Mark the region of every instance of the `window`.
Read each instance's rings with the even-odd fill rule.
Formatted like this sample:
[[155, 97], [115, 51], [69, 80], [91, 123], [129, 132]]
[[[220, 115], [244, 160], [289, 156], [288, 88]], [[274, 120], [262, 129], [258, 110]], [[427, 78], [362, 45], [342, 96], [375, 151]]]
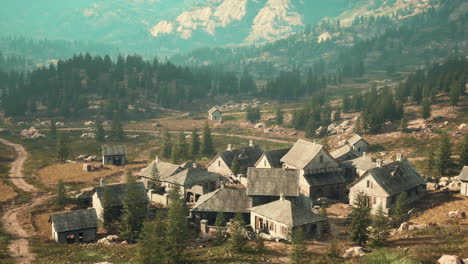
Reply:
[[221, 162], [222, 161], [218, 160], [218, 167], [221, 167]]
[[320, 155], [319, 160], [320, 158], [320, 163], [323, 163], [323, 155]]
[[264, 161], [264, 165], [266, 168], [267, 164], [266, 160], [264, 160]]
[[359, 153], [361, 150], [360, 146], [358, 149]]
[[377, 197], [373, 197], [373, 204], [377, 204]]
[[369, 179], [367, 182], [367, 188], [373, 188], [373, 184]]

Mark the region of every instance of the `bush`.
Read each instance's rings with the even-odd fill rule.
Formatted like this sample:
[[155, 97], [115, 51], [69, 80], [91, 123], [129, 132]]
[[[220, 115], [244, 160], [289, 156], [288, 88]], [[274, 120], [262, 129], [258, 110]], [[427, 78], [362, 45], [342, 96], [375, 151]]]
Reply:
[[365, 264], [419, 264], [420, 262], [414, 260], [406, 256], [390, 251], [387, 249], [383, 249], [375, 251], [374, 252], [368, 255], [363, 258]]

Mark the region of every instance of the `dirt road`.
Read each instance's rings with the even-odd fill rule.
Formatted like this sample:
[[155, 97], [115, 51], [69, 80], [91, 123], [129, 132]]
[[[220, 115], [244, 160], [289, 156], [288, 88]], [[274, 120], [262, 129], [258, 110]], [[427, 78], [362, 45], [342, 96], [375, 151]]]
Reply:
[[[16, 259], [18, 264], [30, 264], [34, 259], [34, 254], [29, 251], [29, 242], [27, 238], [34, 234], [33, 230], [25, 230], [25, 226], [31, 226], [29, 218], [29, 223], [21, 223], [18, 218], [18, 215], [22, 214], [24, 211], [40, 204], [50, 198], [50, 196], [40, 196], [27, 203], [16, 208], [10, 209], [4, 213], [2, 217], [3, 225], [6, 231], [15, 237], [9, 245], [10, 255]], [[35, 187], [29, 184], [24, 180], [23, 169], [24, 163], [27, 158], [28, 154], [23, 146], [13, 143], [3, 139], [0, 139], [0, 143], [13, 147], [17, 153], [17, 157], [13, 162], [10, 169], [9, 176], [13, 184], [14, 184], [20, 189], [26, 192], [38, 193], [38, 189]]]

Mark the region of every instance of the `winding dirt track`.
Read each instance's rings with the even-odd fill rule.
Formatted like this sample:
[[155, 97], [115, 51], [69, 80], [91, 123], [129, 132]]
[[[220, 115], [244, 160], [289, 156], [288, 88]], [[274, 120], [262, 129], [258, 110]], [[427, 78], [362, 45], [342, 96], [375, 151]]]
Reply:
[[[6, 231], [15, 237], [9, 245], [10, 255], [16, 259], [18, 264], [31, 264], [35, 257], [33, 253], [30, 252], [28, 238], [32, 236], [34, 230], [25, 230], [25, 229], [18, 219], [18, 215], [29, 209], [42, 203], [51, 197], [49, 196], [38, 196], [31, 201], [18, 207], [9, 210], [4, 213], [2, 217], [3, 225]], [[24, 179], [23, 170], [24, 163], [28, 156], [28, 154], [23, 146], [13, 143], [3, 139], [0, 139], [0, 143], [14, 148], [17, 153], [17, 156], [11, 167], [9, 174], [10, 180], [20, 189], [26, 192], [30, 192], [36, 194], [38, 193], [38, 189], [32, 185], [28, 184]]]

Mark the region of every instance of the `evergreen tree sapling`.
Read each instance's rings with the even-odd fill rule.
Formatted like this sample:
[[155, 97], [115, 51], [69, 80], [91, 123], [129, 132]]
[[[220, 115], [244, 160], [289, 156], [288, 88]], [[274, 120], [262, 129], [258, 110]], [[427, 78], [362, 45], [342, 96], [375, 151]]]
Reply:
[[451, 156], [451, 144], [447, 132], [442, 132], [439, 141], [438, 149], [436, 155], [437, 155], [436, 160], [436, 167], [440, 175], [444, 175], [449, 167], [450, 167], [452, 163]]
[[182, 263], [186, 257], [186, 249], [189, 236], [188, 235], [188, 227], [186, 219], [185, 207], [185, 203], [183, 198], [180, 193], [180, 187], [176, 185], [171, 190], [169, 194], [169, 206], [167, 222], [166, 235], [166, 255], [168, 264], [177, 264]]
[[202, 148], [201, 149], [202, 155], [205, 155], [203, 156], [208, 157], [212, 155], [214, 151], [213, 138], [212, 140], [211, 130], [208, 122], [206, 122], [204, 127], [203, 134]]
[[381, 246], [386, 244], [387, 241], [390, 234], [390, 228], [389, 219], [385, 214], [381, 205], [379, 205], [375, 214], [372, 218], [372, 227], [370, 235], [370, 239], [373, 245], [377, 246]]
[[230, 234], [231, 235], [229, 243], [231, 251], [235, 253], [242, 253], [246, 250], [246, 246], [247, 238], [245, 237], [244, 230], [244, 226], [245, 226], [243, 218], [242, 213], [238, 212], [235, 216], [234, 221], [232, 222]]
[[189, 152], [191, 157], [194, 158], [198, 156], [200, 152], [200, 140], [197, 129], [195, 127], [192, 131], [191, 137], [190, 148]]
[[63, 162], [70, 156], [71, 152], [68, 146], [67, 141], [64, 134], [62, 133], [61, 132], [58, 136], [57, 143], [57, 157], [59, 161]]
[[138, 186], [136, 182], [135, 178], [130, 171], [127, 171], [127, 187], [123, 201], [122, 228], [121, 236], [130, 243], [135, 243], [138, 238], [143, 225], [143, 222], [146, 216], [147, 211], [147, 207], [145, 203], [141, 203], [142, 197], [139, 197]]
[[159, 264], [166, 263], [166, 258], [165, 254], [166, 250], [166, 219], [161, 215], [163, 214], [158, 214], [156, 218], [157, 219], [147, 220], [144, 224], [140, 235], [138, 247], [138, 255], [139, 263], [144, 264]]
[[57, 208], [59, 209], [63, 209], [67, 203], [68, 199], [65, 186], [62, 181], [63, 180], [60, 180], [56, 188], [56, 196], [55, 203]]
[[369, 227], [371, 223], [370, 214], [370, 209], [368, 206], [368, 200], [367, 196], [364, 192], [360, 192], [356, 194], [354, 201], [354, 205], [352, 209], [351, 218], [351, 239], [356, 242], [357, 242], [359, 246], [363, 246], [367, 243], [369, 235], [368, 227]]
[[394, 228], [395, 227], [397, 227], [402, 223], [408, 220], [409, 219], [408, 210], [408, 204], [407, 193], [403, 192], [398, 195], [398, 196], [393, 209], [392, 220]]
[[304, 264], [309, 263], [306, 258], [306, 248], [304, 234], [302, 227], [298, 227], [300, 228], [295, 228], [292, 233], [292, 244], [289, 258], [290, 258], [289, 264]]

